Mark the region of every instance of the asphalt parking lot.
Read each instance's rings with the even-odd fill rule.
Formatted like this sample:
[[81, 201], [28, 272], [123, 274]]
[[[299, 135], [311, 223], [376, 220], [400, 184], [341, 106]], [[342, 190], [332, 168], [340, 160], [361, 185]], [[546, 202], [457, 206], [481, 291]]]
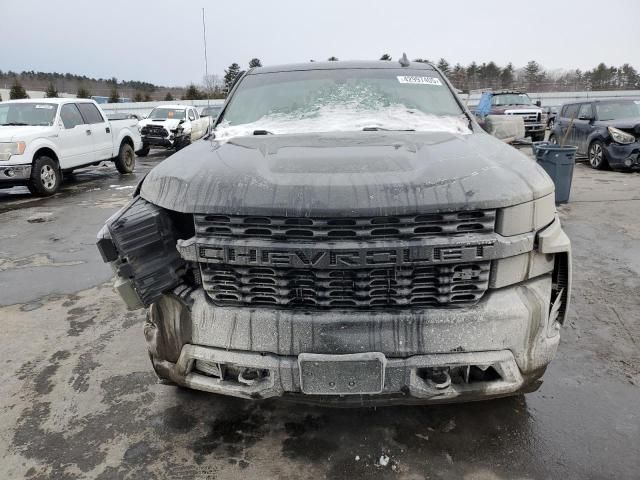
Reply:
[[142, 332], [143, 312], [127, 312], [111, 287], [111, 271], [101, 260], [95, 246], [95, 235], [106, 219], [128, 200], [136, 184], [164, 155], [160, 152], [139, 160], [135, 175], [120, 176], [112, 166], [76, 172], [53, 198], [32, 198], [25, 189], [0, 190], [0, 310], [2, 359], [0, 407], [0, 478], [111, 479], [316, 478], [347, 479], [392, 478], [539, 479], [637, 478], [640, 474], [640, 253], [640, 175], [592, 170], [584, 164], [576, 165], [571, 202], [558, 208], [565, 228], [573, 243], [574, 283], [571, 313], [556, 360], [549, 367], [540, 391], [525, 396], [472, 404], [431, 407], [396, 407], [348, 410], [304, 406], [276, 401], [248, 402], [158, 384], [149, 364]]

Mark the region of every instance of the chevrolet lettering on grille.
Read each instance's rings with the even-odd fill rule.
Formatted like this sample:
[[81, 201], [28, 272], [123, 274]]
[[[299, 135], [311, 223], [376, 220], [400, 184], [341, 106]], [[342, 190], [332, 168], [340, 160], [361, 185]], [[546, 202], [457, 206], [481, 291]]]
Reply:
[[303, 268], [356, 268], [376, 266], [393, 266], [477, 261], [491, 259], [494, 252], [494, 241], [464, 245], [430, 246], [424, 245], [392, 248], [347, 249], [297, 248], [293, 249], [237, 246], [198, 246], [198, 261], [208, 263], [222, 263], [232, 265], [243, 265]]

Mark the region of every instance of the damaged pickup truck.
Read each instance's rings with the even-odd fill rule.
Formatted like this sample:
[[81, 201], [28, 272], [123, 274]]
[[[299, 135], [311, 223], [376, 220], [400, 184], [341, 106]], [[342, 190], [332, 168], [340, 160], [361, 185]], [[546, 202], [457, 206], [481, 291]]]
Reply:
[[560, 329], [568, 314], [571, 281], [570, 243], [556, 214], [553, 182], [534, 161], [483, 131], [436, 67], [404, 60], [400, 62], [329, 62], [251, 69], [236, 83], [218, 118], [212, 135], [169, 157], [147, 175], [130, 203], [109, 219], [98, 236], [99, 251], [116, 273], [116, 287], [129, 309], [148, 308], [144, 331], [153, 368], [163, 381], [204, 391], [253, 399], [280, 397], [310, 402], [348, 405], [469, 401], [534, 391], [558, 347]]

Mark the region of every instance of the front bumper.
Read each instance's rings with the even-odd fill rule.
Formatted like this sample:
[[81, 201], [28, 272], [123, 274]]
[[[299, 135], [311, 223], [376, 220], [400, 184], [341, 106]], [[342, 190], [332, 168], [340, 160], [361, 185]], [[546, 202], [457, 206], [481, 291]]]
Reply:
[[605, 148], [607, 161], [612, 168], [619, 168], [636, 170], [640, 170], [640, 142], [624, 145], [612, 142], [607, 146]]
[[[188, 344], [184, 346], [176, 364], [154, 361], [154, 367], [176, 383], [197, 390], [252, 399], [279, 397], [310, 403], [326, 403], [338, 405], [436, 403], [445, 403], [504, 397], [530, 388], [542, 373], [543, 369], [525, 377], [521, 373], [511, 352], [507, 350], [493, 351], [419, 355], [406, 358], [388, 358], [385, 363], [383, 392], [373, 395], [362, 394], [322, 395], [306, 395], [301, 392], [302, 380], [298, 357], [263, 355], [255, 353], [230, 351]], [[458, 368], [464, 369], [472, 365], [490, 367], [499, 372], [500, 378], [490, 381], [456, 382], [446, 386], [434, 382], [420, 373], [445, 367], [453, 369]], [[268, 371], [269, 375], [251, 384], [242, 383], [231, 380], [212, 377], [194, 368], [198, 361], [213, 364], [236, 365], [255, 370]], [[354, 387], [360, 379], [355, 378]]]
[[544, 132], [546, 129], [546, 125], [542, 123], [538, 124], [529, 124], [525, 122], [525, 131], [529, 133], [536, 132]]
[[144, 145], [153, 146], [157, 146], [171, 148], [174, 144], [174, 140], [167, 137], [143, 136], [142, 141]]
[[23, 185], [29, 182], [31, 174], [32, 165], [30, 164], [23, 165], [7, 164], [0, 164], [0, 186], [4, 187], [8, 187], [16, 185]]
[[[145, 334], [154, 368], [161, 378], [194, 389], [252, 399], [285, 396], [299, 401], [346, 404], [436, 403], [485, 399], [530, 391], [556, 352], [559, 341], [559, 329], [548, 321], [552, 276], [546, 275], [517, 285], [495, 290], [487, 294], [477, 305], [466, 308], [375, 312], [333, 311], [312, 313], [270, 309], [227, 308], [214, 306], [202, 290], [181, 287], [152, 305], [145, 328]], [[374, 394], [308, 395], [302, 392], [299, 362], [301, 355], [318, 354], [332, 360], [342, 355], [365, 354], [373, 352], [385, 357], [384, 381], [381, 391]], [[490, 381], [454, 382], [441, 389], [424, 377], [434, 370], [472, 368], [491, 369], [499, 375]], [[198, 367], [199, 362], [267, 373], [251, 384], [243, 383], [238, 377], [216, 376]], [[362, 379], [353, 378], [355, 388]], [[338, 368], [335, 373], [338, 380], [342, 372]]]

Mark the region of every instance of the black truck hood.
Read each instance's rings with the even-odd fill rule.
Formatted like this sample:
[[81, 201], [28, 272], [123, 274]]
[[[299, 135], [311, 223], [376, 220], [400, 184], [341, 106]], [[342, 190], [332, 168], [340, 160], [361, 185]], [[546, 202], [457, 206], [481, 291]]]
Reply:
[[324, 216], [398, 215], [441, 210], [456, 210], [501, 207], [525, 202], [552, 193], [553, 185], [546, 173], [532, 160], [511, 147], [485, 133], [462, 135], [440, 132], [353, 132], [337, 134], [333, 133], [239, 137], [223, 144], [202, 140], [180, 151], [158, 165], [148, 174], [141, 187], [141, 197], [164, 208], [185, 213], [218, 213], [247, 215]]

